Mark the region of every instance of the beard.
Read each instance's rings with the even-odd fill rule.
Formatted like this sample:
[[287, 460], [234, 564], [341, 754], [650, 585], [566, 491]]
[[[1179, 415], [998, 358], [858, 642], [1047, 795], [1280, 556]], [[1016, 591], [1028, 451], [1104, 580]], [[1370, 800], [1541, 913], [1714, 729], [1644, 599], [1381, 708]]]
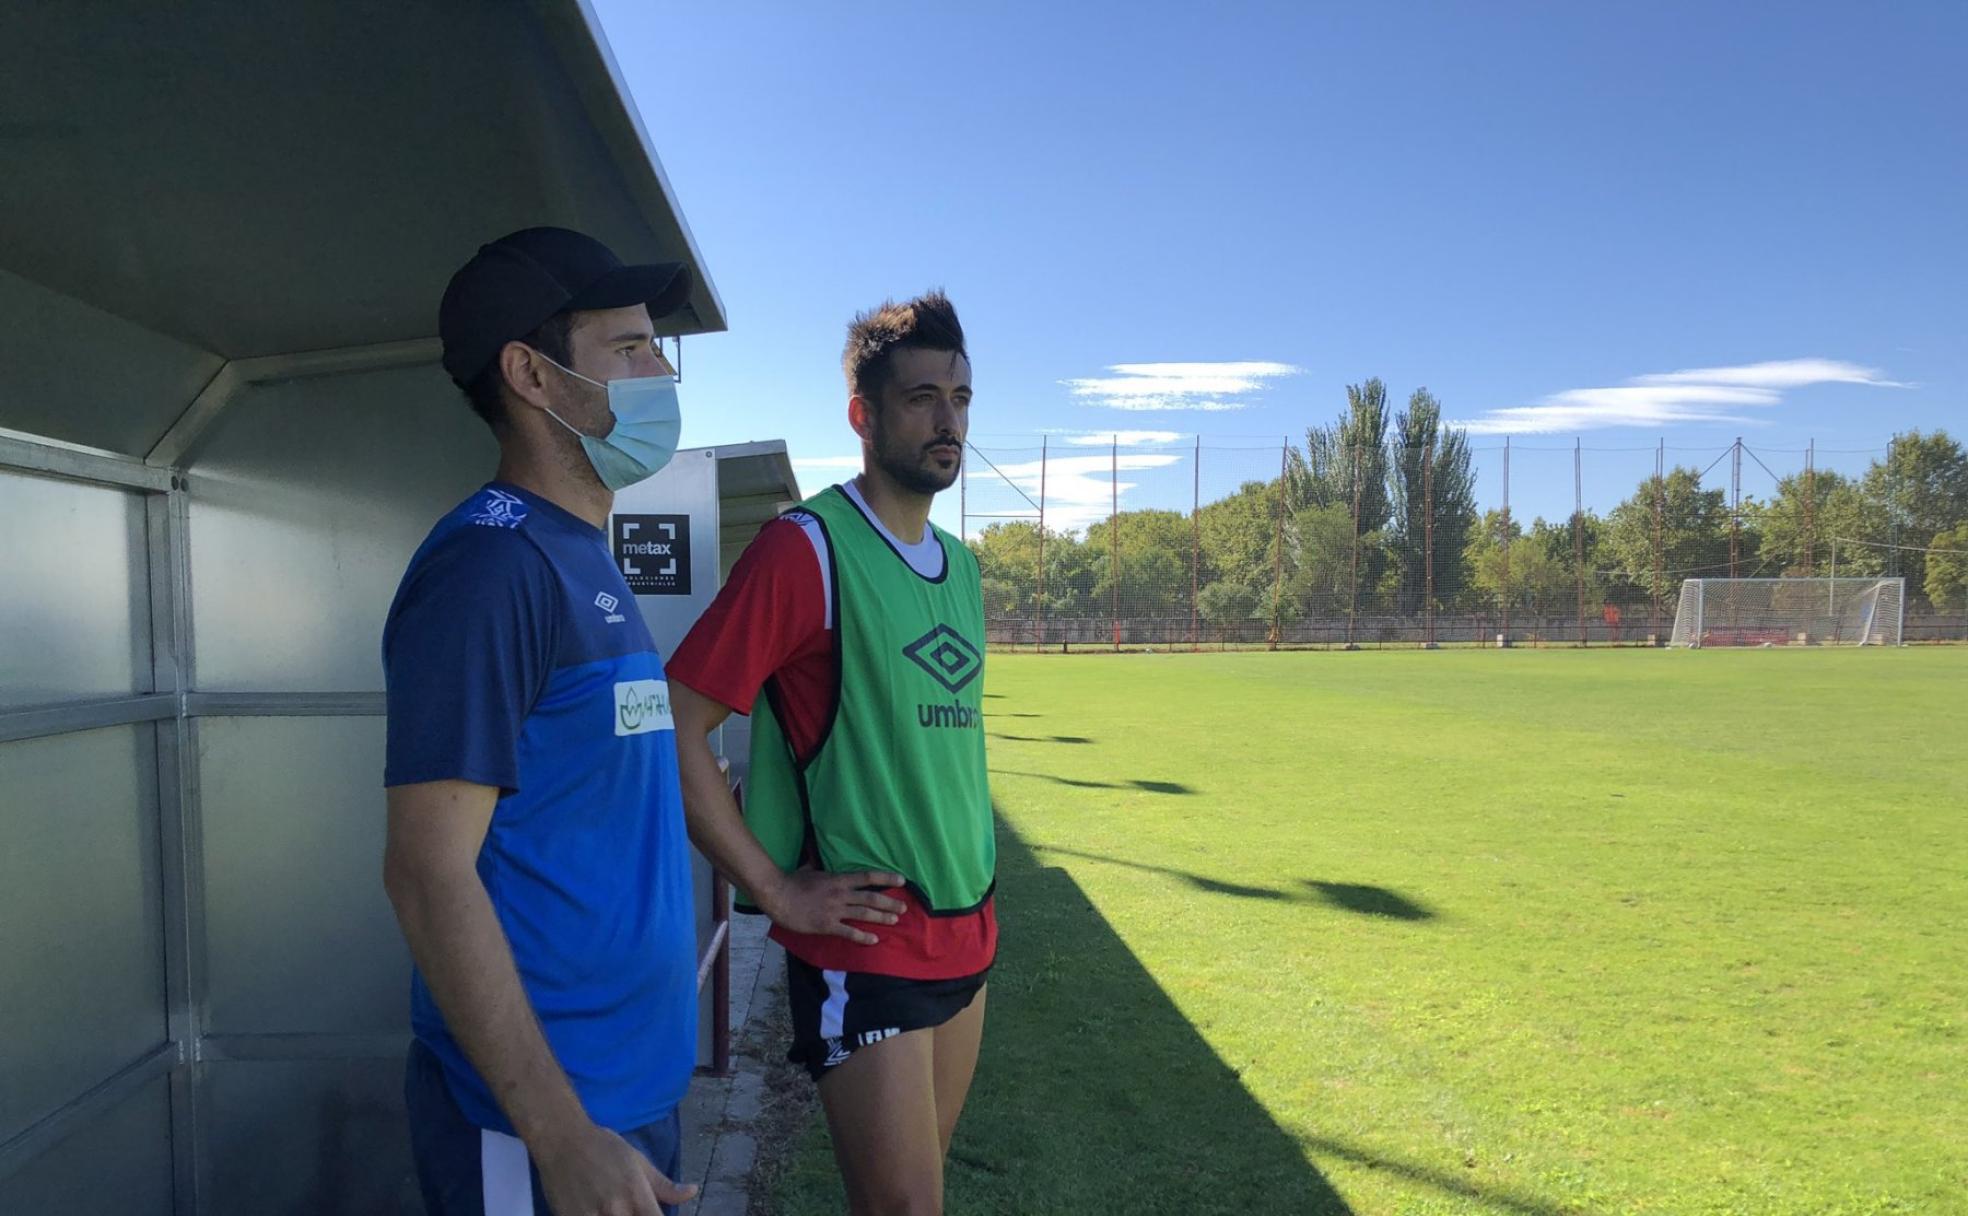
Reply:
[[[874, 464], [892, 481], [911, 493], [932, 496], [950, 487], [957, 479], [962, 467], [962, 446], [940, 439], [925, 446], [897, 443], [876, 423], [873, 447]], [[932, 449], [954, 448], [956, 459], [947, 471], [933, 462]]]

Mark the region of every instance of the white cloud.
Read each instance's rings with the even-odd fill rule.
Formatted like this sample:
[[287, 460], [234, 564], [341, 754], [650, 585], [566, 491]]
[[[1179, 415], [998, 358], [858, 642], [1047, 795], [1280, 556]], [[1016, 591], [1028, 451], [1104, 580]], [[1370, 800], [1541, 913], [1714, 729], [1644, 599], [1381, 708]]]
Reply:
[[1905, 386], [1884, 378], [1878, 370], [1836, 360], [1811, 358], [1722, 367], [1692, 369], [1638, 376], [1619, 386], [1572, 389], [1550, 395], [1537, 404], [1492, 410], [1480, 418], [1452, 423], [1476, 434], [1528, 434], [1581, 431], [1617, 427], [1659, 428], [1672, 425], [1716, 423], [1758, 425], [1768, 420], [1741, 411], [1765, 409], [1782, 403], [1782, 390], [1826, 383], [1844, 383], [1889, 387]]
[[1111, 432], [1079, 432], [1062, 434], [1065, 443], [1075, 446], [1098, 447], [1110, 447], [1117, 443], [1123, 447], [1167, 445], [1189, 437], [1179, 432], [1138, 430], [1122, 430]]
[[[1041, 469], [1043, 464], [1046, 519], [1046, 528], [1079, 531], [1088, 524], [1108, 517], [1115, 495], [1115, 458], [1111, 455], [1055, 456], [1047, 460], [1000, 464], [997, 471], [1036, 502], [1041, 489]], [[1177, 463], [1182, 457], [1174, 454], [1123, 454], [1118, 457], [1118, 470], [1123, 473], [1159, 469]], [[1122, 509], [1127, 509], [1126, 495], [1137, 483], [1118, 481]], [[973, 486], [981, 470], [972, 468]]]
[[805, 470], [820, 471], [850, 469], [859, 471], [864, 461], [860, 455], [849, 456], [795, 457], [790, 461], [796, 470]]
[[1901, 383], [1885, 379], [1879, 370], [1836, 360], [1808, 358], [1767, 362], [1730, 367], [1692, 369], [1637, 377], [1631, 383], [1654, 385], [1689, 384], [1712, 385], [1742, 385], [1773, 389], [1797, 387], [1821, 383], [1849, 383], [1893, 387], [1906, 387]]
[[1108, 376], [1070, 379], [1060, 382], [1089, 404], [1130, 411], [1162, 411], [1185, 410], [1216, 412], [1244, 409], [1253, 403], [1240, 398], [1267, 388], [1272, 379], [1299, 374], [1303, 370], [1287, 363], [1262, 361], [1133, 363], [1109, 365]]

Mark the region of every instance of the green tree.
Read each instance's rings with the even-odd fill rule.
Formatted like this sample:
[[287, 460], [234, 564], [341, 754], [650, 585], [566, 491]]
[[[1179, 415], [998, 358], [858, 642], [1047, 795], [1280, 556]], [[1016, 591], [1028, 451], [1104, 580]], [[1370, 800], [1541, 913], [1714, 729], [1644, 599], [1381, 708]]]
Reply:
[[1067, 533], [1055, 533], [1048, 529], [1045, 552], [1045, 580], [1043, 586], [1046, 618], [1052, 620], [1078, 619], [1097, 614], [1093, 595], [1095, 582], [1094, 555], [1087, 544]]
[[1473, 570], [1474, 584], [1489, 602], [1500, 603], [1507, 599], [1513, 612], [1537, 616], [1570, 615], [1577, 599], [1572, 572], [1551, 554], [1538, 537], [1518, 535], [1508, 542], [1508, 562], [1504, 562], [1505, 546], [1496, 538], [1487, 538], [1478, 545]]
[[[1288, 453], [1286, 479], [1288, 502], [1294, 518], [1307, 507], [1339, 507], [1345, 510], [1360, 541], [1359, 586], [1363, 594], [1380, 585], [1387, 558], [1383, 538], [1392, 514], [1388, 473], [1386, 387], [1379, 378], [1370, 378], [1362, 384], [1346, 386], [1347, 410], [1331, 425], [1307, 429], [1305, 449]], [[1350, 602], [1351, 568], [1349, 563], [1348, 593]]]
[[1330, 620], [1346, 618], [1351, 602], [1355, 534], [1351, 509], [1336, 502], [1325, 505], [1307, 505], [1296, 512], [1290, 522], [1284, 575], [1285, 585], [1281, 616], [1284, 620]]
[[[1549, 564], [1546, 576], [1553, 581], [1550, 586], [1539, 586], [1536, 593], [1540, 611], [1569, 615], [1576, 614], [1581, 580], [1584, 593], [1584, 610], [1589, 614], [1597, 611], [1605, 599], [1605, 578], [1599, 573], [1604, 524], [1589, 510], [1578, 517], [1579, 535], [1575, 538], [1573, 516], [1555, 524], [1539, 519], [1534, 521], [1529, 538]], [[1579, 577], [1581, 547], [1583, 560], [1583, 579]]]
[[[1802, 575], [1807, 568], [1819, 576], [1828, 576], [1832, 537], [1883, 542], [1886, 536], [1884, 506], [1869, 499], [1854, 480], [1827, 469], [1808, 478], [1802, 473], [1780, 478], [1774, 498], [1757, 504], [1745, 514], [1752, 517], [1766, 574]], [[1839, 547], [1839, 572], [1857, 575], [1882, 573], [1884, 549], [1848, 544]], [[1807, 489], [1812, 491], [1810, 528], [1806, 527]]]
[[1649, 477], [1640, 484], [1634, 495], [1617, 505], [1606, 517], [1603, 551], [1613, 567], [1628, 584], [1644, 589], [1651, 587], [1654, 570], [1655, 498], [1665, 487], [1661, 515], [1663, 583], [1659, 591], [1667, 604], [1683, 578], [1728, 576], [1730, 512], [1723, 489], [1703, 490], [1695, 469], [1676, 467], [1664, 479]]
[[1149, 509], [1122, 512], [1119, 517], [1119, 572], [1114, 568], [1113, 521], [1103, 520], [1088, 526], [1086, 544], [1093, 557], [1094, 583], [1092, 597], [1096, 613], [1117, 600], [1122, 617], [1187, 615], [1191, 587], [1190, 554], [1192, 546], [1192, 524], [1186, 515], [1174, 511]]
[[1235, 493], [1202, 507], [1198, 519], [1204, 583], [1228, 582], [1248, 589], [1268, 606], [1273, 583], [1278, 531], [1278, 482], [1246, 481]]
[[1218, 581], [1203, 587], [1198, 595], [1198, 612], [1205, 625], [1220, 627], [1250, 620], [1269, 620], [1270, 603], [1250, 587], [1236, 582]]
[[1039, 535], [1037, 524], [1023, 521], [998, 521], [988, 525], [968, 542], [979, 563], [986, 617], [1022, 617], [1036, 609]]
[[1968, 608], [1968, 522], [1964, 522], [1949, 530], [1937, 533], [1932, 539], [1932, 552], [1925, 555], [1924, 592], [1936, 610], [1959, 611]]
[[[1936, 536], [1968, 520], [1968, 453], [1941, 429], [1928, 436], [1916, 431], [1895, 438], [1884, 462], [1874, 462], [1863, 478], [1864, 495], [1884, 508], [1889, 543], [1905, 547], [1884, 550], [1886, 573], [1906, 576], [1910, 589], [1924, 585], [1925, 555], [1917, 550], [1931, 546]], [[1842, 567], [1845, 547], [1841, 545], [1840, 557]]]
[[1453, 602], [1460, 594], [1466, 579], [1464, 557], [1470, 534], [1477, 521], [1472, 460], [1466, 431], [1441, 428], [1439, 402], [1424, 388], [1412, 393], [1407, 410], [1397, 414], [1389, 460], [1391, 567], [1397, 578], [1392, 599], [1396, 610], [1406, 615], [1419, 614], [1428, 582], [1425, 561], [1430, 522], [1424, 490], [1433, 490], [1433, 585], [1437, 602]]

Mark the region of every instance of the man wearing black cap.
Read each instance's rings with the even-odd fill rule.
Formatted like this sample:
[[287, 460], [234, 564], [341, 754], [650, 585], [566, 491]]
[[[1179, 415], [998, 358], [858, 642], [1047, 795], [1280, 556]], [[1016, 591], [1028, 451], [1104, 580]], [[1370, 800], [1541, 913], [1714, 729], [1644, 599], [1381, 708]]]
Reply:
[[439, 310], [444, 366], [497, 438], [502, 456], [493, 480], [440, 520], [409, 563], [386, 622], [388, 834], [384, 882], [414, 959], [411, 1050], [406, 1085], [414, 1151], [426, 1204], [434, 1216], [551, 1212], [558, 1216], [666, 1212], [696, 1192], [678, 1185], [679, 1109], [695, 1062], [696, 1016], [692, 883], [664, 666], [603, 537], [615, 492], [666, 464], [679, 438], [674, 375], [658, 349], [653, 321], [682, 307], [692, 287], [682, 265], [625, 266], [598, 241], [563, 229], [533, 228], [488, 243], [452, 278]]

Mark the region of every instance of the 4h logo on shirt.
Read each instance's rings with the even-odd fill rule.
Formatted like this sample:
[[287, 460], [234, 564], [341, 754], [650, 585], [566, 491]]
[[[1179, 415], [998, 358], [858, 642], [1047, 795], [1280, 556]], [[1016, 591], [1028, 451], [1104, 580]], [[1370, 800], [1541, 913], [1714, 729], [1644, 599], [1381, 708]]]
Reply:
[[948, 625], [941, 624], [902, 649], [902, 654], [926, 672], [951, 694], [958, 693], [975, 679], [982, 669], [982, 658], [975, 646]]
[[666, 681], [653, 680], [622, 681], [615, 684], [615, 715], [614, 734], [619, 737], [644, 734], [674, 728]]
[[606, 592], [597, 593], [594, 604], [605, 613], [605, 622], [609, 624], [623, 623], [627, 618], [623, 615], [616, 612], [619, 602], [618, 598]]

